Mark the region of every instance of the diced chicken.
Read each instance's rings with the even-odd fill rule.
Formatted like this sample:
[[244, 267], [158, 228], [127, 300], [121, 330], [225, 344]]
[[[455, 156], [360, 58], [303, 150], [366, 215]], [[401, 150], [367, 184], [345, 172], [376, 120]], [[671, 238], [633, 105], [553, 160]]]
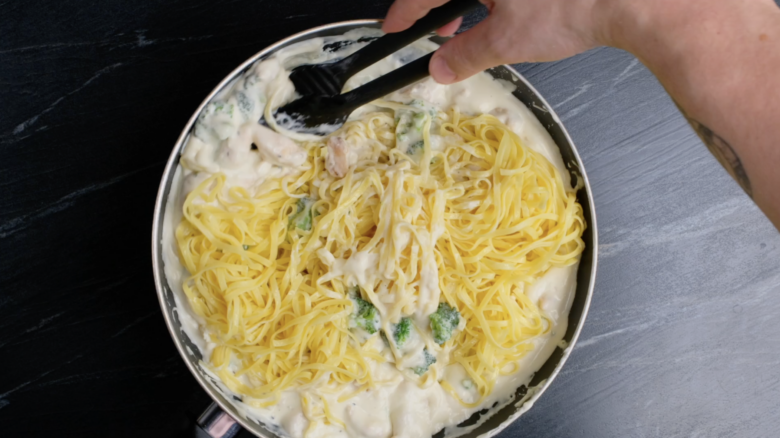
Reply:
[[299, 412], [294, 415], [290, 416], [284, 419], [282, 423], [284, 430], [293, 438], [303, 438], [305, 430], [307, 429], [309, 422], [304, 415], [305, 414]]
[[438, 107], [448, 107], [448, 91], [447, 86], [439, 84], [432, 79], [428, 78], [413, 85], [404, 88], [390, 95], [390, 100], [407, 103], [411, 99], [419, 99]]
[[326, 160], [326, 169], [333, 177], [341, 178], [345, 176], [349, 168], [349, 163], [348, 158], [346, 141], [341, 137], [331, 137], [328, 142], [328, 152]]
[[256, 123], [247, 123], [240, 127], [239, 131], [236, 136], [230, 139], [229, 148], [238, 151], [250, 151], [252, 143], [256, 146], [261, 157], [266, 161], [282, 167], [292, 168], [296, 168], [302, 165], [306, 160], [307, 155], [305, 150], [292, 140], [268, 128]]
[[383, 393], [380, 392], [377, 396], [378, 400], [373, 401], [383, 409], [374, 410], [366, 409], [361, 406], [348, 405], [346, 409], [347, 416], [346, 417], [347, 430], [355, 436], [360, 436], [368, 438], [389, 438], [392, 432], [392, 425], [389, 417], [386, 413], [388, 408], [387, 405], [386, 397], [382, 397]]
[[431, 411], [428, 398], [424, 389], [419, 388], [416, 384], [410, 381], [404, 381], [398, 388], [391, 398], [391, 404], [390, 415], [392, 424], [393, 436], [397, 438], [421, 438], [430, 436], [434, 431], [430, 431], [431, 425]]
[[269, 82], [275, 78], [279, 75], [282, 69], [281, 63], [275, 58], [271, 58], [258, 63], [255, 69], [256, 72], [262, 82]]
[[203, 142], [195, 136], [191, 136], [181, 156], [181, 162], [189, 169], [199, 172], [215, 173], [219, 171], [219, 167], [214, 163], [215, 157], [215, 147], [210, 144]]
[[448, 101], [447, 92], [447, 87], [434, 81], [431, 77], [412, 86], [410, 96], [414, 98], [420, 99], [435, 106], [444, 107]]
[[516, 133], [521, 132], [523, 125], [523, 121], [519, 114], [512, 112], [506, 108], [500, 107], [492, 110], [489, 114], [493, 115], [500, 121], [506, 125], [513, 131]]
[[292, 140], [270, 129], [256, 123], [253, 128], [252, 139], [262, 157], [268, 161], [284, 167], [298, 167], [304, 163], [307, 155], [305, 150]]

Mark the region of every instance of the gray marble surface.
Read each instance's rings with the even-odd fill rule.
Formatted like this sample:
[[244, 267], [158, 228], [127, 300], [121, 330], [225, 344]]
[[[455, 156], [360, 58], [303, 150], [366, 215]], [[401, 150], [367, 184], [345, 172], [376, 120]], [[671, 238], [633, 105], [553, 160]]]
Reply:
[[599, 266], [594, 297], [583, 333], [566, 367], [534, 408], [507, 432], [507, 436], [523, 436], [525, 430], [533, 430], [533, 436], [644, 437], [771, 437], [780, 435], [780, 333], [776, 328], [780, 313], [780, 234], [702, 145], [652, 74], [632, 55], [604, 47], [562, 62], [518, 67], [554, 107], [571, 134], [583, 158], [594, 193], [600, 238]]
[[[332, 0], [326, 2], [242, 0], [224, 2], [171, 0], [129, 1], [34, 0], [0, 3], [0, 421], [0, 436], [124, 436], [171, 437], [210, 403], [186, 369], [165, 329], [152, 283], [149, 244], [153, 202], [163, 165], [180, 130], [203, 97], [234, 67], [260, 49], [289, 34], [333, 21], [382, 16], [391, 2]], [[599, 269], [594, 297], [584, 331], [563, 371], [535, 406], [500, 437], [780, 437], [780, 234], [709, 154], [650, 72], [631, 55], [604, 47], [561, 62], [516, 66], [556, 109], [580, 151], [595, 195], [600, 241]]]

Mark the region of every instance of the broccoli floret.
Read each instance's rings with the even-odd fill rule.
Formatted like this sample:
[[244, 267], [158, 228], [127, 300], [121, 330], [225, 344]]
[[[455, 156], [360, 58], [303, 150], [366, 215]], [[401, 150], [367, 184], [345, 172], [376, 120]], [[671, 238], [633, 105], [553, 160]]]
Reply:
[[411, 145], [408, 149], [407, 152], [408, 155], [414, 155], [418, 153], [422, 153], [424, 149], [424, 141], [420, 140]]
[[396, 114], [396, 125], [395, 129], [396, 137], [398, 142], [405, 142], [408, 140], [409, 134], [413, 126], [412, 117], [412, 113], [408, 111], [398, 111]]
[[380, 326], [379, 315], [377, 310], [369, 301], [363, 300], [354, 290], [350, 297], [354, 304], [354, 310], [351, 316], [350, 323], [350, 327], [357, 327], [361, 328], [370, 334], [376, 333]]
[[308, 198], [300, 198], [297, 203], [297, 212], [290, 216], [290, 228], [296, 228], [307, 231], [310, 231], [312, 226], [312, 210], [311, 208], [314, 203], [314, 201]]
[[426, 114], [422, 112], [415, 113], [413, 117], [413, 123], [417, 131], [421, 131], [425, 123]]
[[425, 363], [423, 365], [411, 368], [417, 375], [421, 375], [427, 372], [430, 366], [436, 362], [436, 357], [429, 352], [426, 347], [423, 352]]
[[402, 347], [405, 342], [409, 339], [411, 332], [411, 321], [409, 317], [404, 317], [394, 326], [393, 331], [393, 337], [398, 348]]
[[421, 114], [425, 114], [425, 110], [432, 118], [436, 116], [437, 112], [435, 108], [432, 108], [430, 104], [418, 99], [415, 99], [407, 103], [407, 105], [417, 108], [424, 112], [415, 112]]
[[232, 117], [234, 108], [233, 104], [222, 102], [215, 102], [210, 105], [213, 105], [212, 110], [211, 108], [213, 114], [220, 114]]
[[244, 89], [248, 90], [260, 81], [260, 77], [255, 74], [251, 75], [245, 79], [244, 84]]
[[238, 107], [240, 111], [246, 114], [251, 114], [254, 108], [254, 104], [253, 100], [242, 91], [237, 91], [235, 95]]
[[436, 343], [441, 345], [451, 338], [453, 330], [457, 327], [460, 321], [460, 315], [458, 311], [447, 303], [440, 303], [436, 312], [430, 315], [430, 326]]

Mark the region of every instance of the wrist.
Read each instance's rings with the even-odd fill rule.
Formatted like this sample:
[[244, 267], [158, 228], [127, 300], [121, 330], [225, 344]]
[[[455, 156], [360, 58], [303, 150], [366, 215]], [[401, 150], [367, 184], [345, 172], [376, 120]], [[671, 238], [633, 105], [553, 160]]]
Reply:
[[598, 0], [595, 14], [596, 27], [599, 31], [597, 37], [600, 44], [625, 50], [634, 53], [633, 47], [636, 41], [643, 39], [640, 35], [646, 33], [645, 29], [653, 28], [648, 22], [652, 19], [644, 9], [648, 8], [645, 2], [633, 0]]
[[682, 30], [693, 20], [700, 19], [694, 11], [709, 4], [713, 6], [719, 1], [674, 0], [597, 0], [594, 16], [595, 25], [598, 30], [596, 37], [600, 44], [615, 47], [630, 52], [641, 59], [642, 52], [646, 50], [649, 45], [659, 44], [669, 36]]

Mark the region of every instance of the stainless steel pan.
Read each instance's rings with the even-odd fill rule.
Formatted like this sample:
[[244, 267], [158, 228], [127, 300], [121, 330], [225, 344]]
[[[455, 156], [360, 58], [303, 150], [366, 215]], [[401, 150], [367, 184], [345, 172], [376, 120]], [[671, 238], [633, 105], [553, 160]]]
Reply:
[[[505, 65], [488, 70], [492, 76], [512, 82], [517, 87], [513, 94], [533, 112], [550, 134], [560, 149], [563, 159], [570, 171], [573, 183], [578, 180], [583, 188], [577, 193], [588, 226], [583, 236], [586, 246], [579, 267], [576, 293], [569, 316], [568, 327], [564, 339], [569, 346], [565, 349], [557, 348], [529, 384], [531, 391], [525, 387], [517, 388], [516, 399], [522, 402], [509, 404], [466, 435], [468, 437], [491, 436], [500, 432], [529, 408], [550, 385], [568, 358], [583, 326], [593, 292], [597, 263], [597, 226], [592, 194], [582, 162], [569, 135], [550, 106], [528, 81], [512, 68]], [[174, 147], [162, 177], [155, 206], [152, 234], [152, 257], [155, 285], [165, 320], [174, 342], [186, 364], [199, 383], [215, 402], [198, 421], [210, 435], [216, 437], [232, 437], [240, 426], [261, 437], [270, 438], [279, 436], [272, 430], [241, 416], [234, 405], [227, 401], [227, 396], [209, 376], [205, 375], [197, 366], [202, 357], [199, 350], [183, 331], [179, 316], [175, 310], [174, 298], [163, 268], [162, 251], [162, 229], [163, 217], [181, 152], [200, 112], [211, 99], [256, 62], [287, 46], [313, 37], [339, 35], [357, 27], [380, 27], [381, 20], [355, 20], [322, 26], [288, 37], [260, 51], [228, 75], [205, 99], [184, 128]]]

